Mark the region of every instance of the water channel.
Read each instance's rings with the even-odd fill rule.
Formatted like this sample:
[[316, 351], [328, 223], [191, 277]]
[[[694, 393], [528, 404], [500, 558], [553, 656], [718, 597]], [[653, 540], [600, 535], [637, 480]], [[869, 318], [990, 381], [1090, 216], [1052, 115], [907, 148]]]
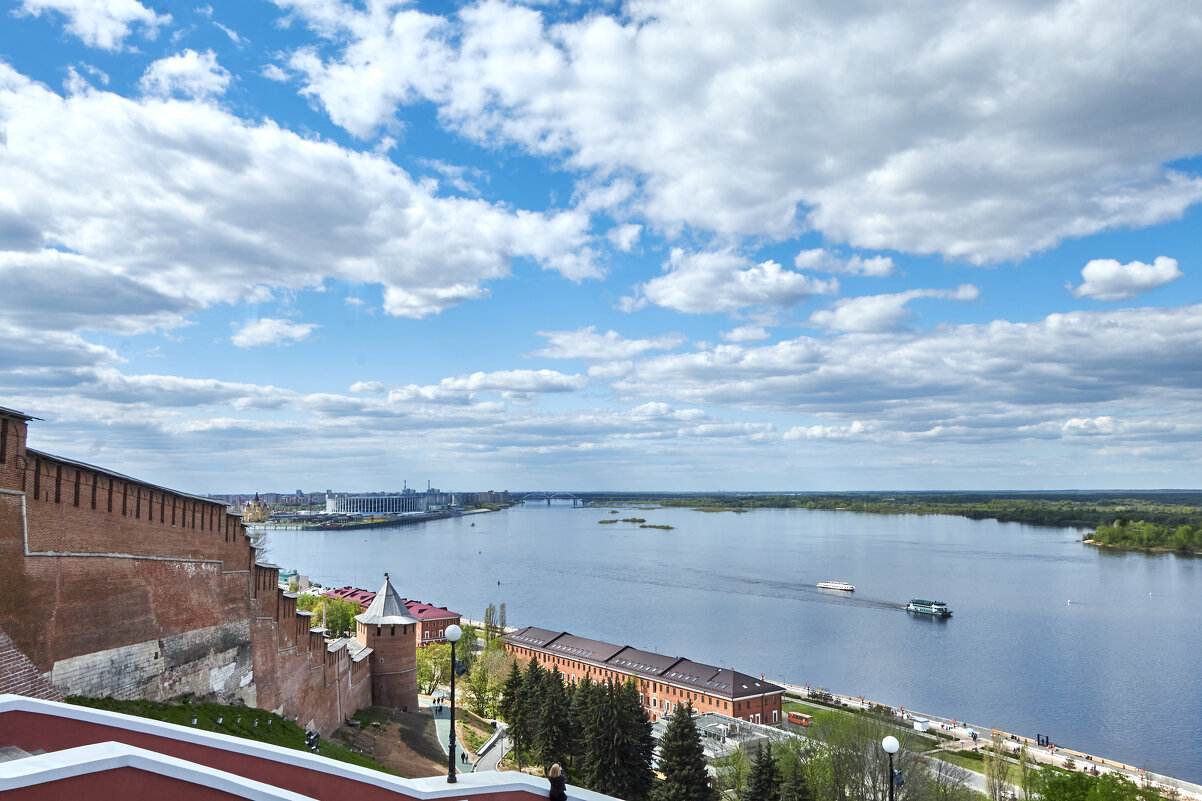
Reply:
[[[387, 569], [401, 593], [480, 619], [487, 604], [505, 602], [509, 625], [535, 625], [817, 687], [1027, 735], [1048, 734], [1055, 743], [1202, 783], [1202, 623], [1202, 558], [1100, 550], [1081, 543], [1082, 531], [949, 517], [794, 510], [706, 513], [683, 509], [611, 510], [554, 503], [390, 528], [320, 532], [271, 531], [268, 558], [328, 586], [378, 588]], [[913, 596], [946, 601], [955, 614], [949, 621], [917, 616], [901, 609]], [[816, 582], [840, 578], [857, 586], [854, 595], [817, 589]], [[615, 517], [641, 517], [674, 530], [642, 529], [631, 523], [599, 524]]]

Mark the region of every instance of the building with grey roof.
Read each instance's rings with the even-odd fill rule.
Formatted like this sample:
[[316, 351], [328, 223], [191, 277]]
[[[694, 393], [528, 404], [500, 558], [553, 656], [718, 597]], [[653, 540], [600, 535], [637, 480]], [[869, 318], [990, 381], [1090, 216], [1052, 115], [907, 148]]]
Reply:
[[781, 721], [781, 705], [784, 688], [759, 678], [727, 668], [704, 664], [681, 657], [671, 657], [644, 650], [534, 627], [528, 627], [504, 636], [507, 650], [522, 660], [536, 659], [542, 667], [555, 670], [570, 684], [587, 677], [596, 682], [635, 680], [645, 709], [652, 721], [672, 713], [680, 704], [688, 703], [699, 713], [715, 712], [752, 723], [775, 724]]

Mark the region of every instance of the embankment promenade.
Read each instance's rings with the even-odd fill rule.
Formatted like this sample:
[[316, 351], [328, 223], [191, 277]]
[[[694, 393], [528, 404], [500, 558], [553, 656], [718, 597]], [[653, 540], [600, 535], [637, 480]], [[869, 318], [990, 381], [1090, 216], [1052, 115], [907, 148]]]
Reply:
[[[829, 695], [833, 702], [823, 704], [855, 710], [888, 709], [899, 721], [906, 722], [925, 718], [934, 727], [956, 739], [943, 746], [948, 751], [976, 750], [987, 745], [993, 733], [998, 733], [1015, 754], [1024, 742], [1028, 747], [1028, 753], [1032, 760], [1041, 764], [1067, 769], [1115, 773], [1142, 786], [1149, 786], [1166, 796], [1175, 789], [1181, 798], [1202, 801], [1202, 786], [1171, 777], [1153, 773], [1131, 765], [1058, 745], [1042, 746], [1031, 738], [990, 727], [982, 726], [955, 719], [876, 702], [863, 696], [849, 696], [795, 684], [778, 679], [772, 680], [786, 689], [785, 700], [795, 699], [813, 703], [818, 694]], [[972, 732], [977, 733], [979, 740], [973, 741]]]

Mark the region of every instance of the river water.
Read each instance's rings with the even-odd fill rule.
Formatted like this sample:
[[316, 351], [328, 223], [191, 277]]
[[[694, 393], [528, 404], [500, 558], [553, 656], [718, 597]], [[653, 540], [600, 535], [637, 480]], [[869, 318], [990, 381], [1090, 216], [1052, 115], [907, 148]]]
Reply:
[[[796, 510], [706, 513], [683, 509], [624, 510], [619, 514], [557, 502], [399, 527], [340, 532], [270, 531], [267, 557], [284, 567], [297, 569], [324, 585], [378, 589], [387, 570], [400, 593], [481, 619], [488, 603], [506, 603], [509, 625], [535, 625], [803, 684], [1030, 736], [1046, 734], [1056, 743], [1194, 782], [1202, 782], [1202, 559], [1104, 550], [1081, 544], [1082, 531], [949, 517]], [[914, 615], [901, 609], [912, 596], [946, 601], [955, 614], [949, 621]], [[633, 516], [676, 527], [670, 532], [598, 520]], [[817, 589], [816, 582], [843, 579], [857, 586], [854, 595]]]

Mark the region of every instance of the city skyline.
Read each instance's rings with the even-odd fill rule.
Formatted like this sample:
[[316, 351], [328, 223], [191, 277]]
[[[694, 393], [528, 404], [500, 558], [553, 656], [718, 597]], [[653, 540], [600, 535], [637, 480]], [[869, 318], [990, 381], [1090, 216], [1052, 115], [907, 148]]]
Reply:
[[812, 3], [464, 3], [460, 5], [323, 0], [225, 3], [6, 1], [0, 55], [0, 404], [47, 420], [31, 431], [30, 446], [195, 493], [249, 488], [420, 486], [674, 491], [1151, 488], [1202, 486], [1202, 279], [1197, 268], [1202, 226], [1202, 12], [1189, 2], [915, 4], [902, 8]]

